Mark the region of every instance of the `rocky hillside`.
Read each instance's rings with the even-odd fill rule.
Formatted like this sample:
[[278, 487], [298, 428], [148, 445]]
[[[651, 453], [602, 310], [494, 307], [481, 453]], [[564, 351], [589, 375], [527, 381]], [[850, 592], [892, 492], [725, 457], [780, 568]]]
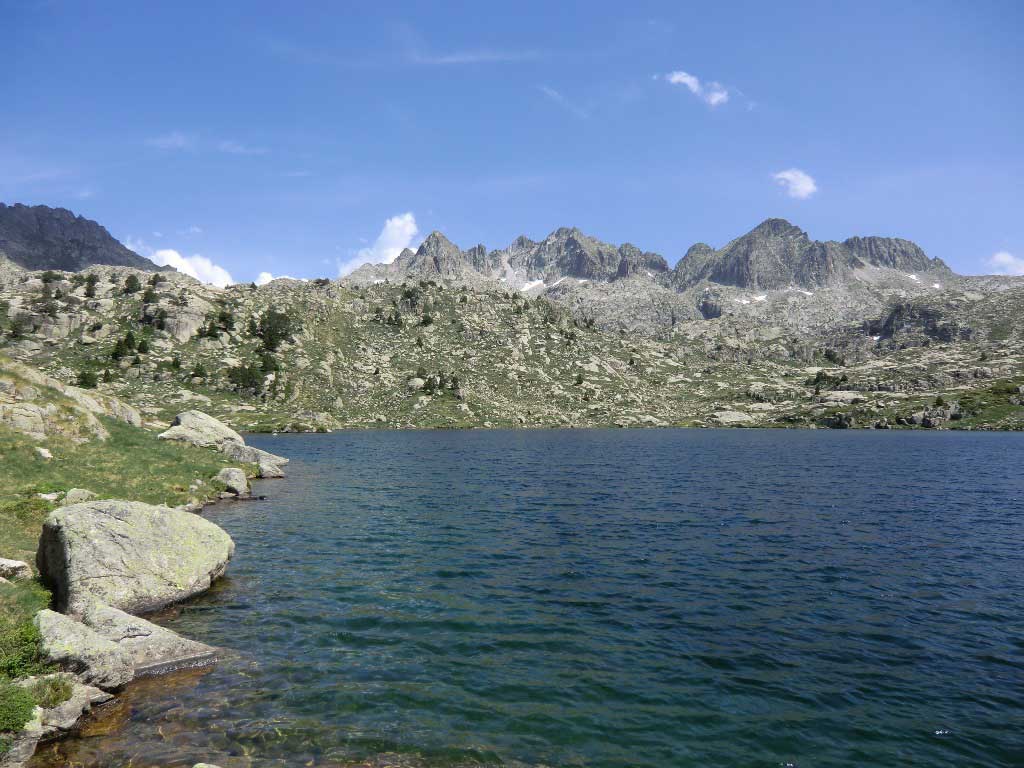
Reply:
[[[1024, 425], [1024, 289], [1019, 282], [964, 277], [944, 291], [894, 293], [892, 301], [864, 315], [853, 300], [839, 307], [850, 321], [821, 323], [797, 291], [784, 300], [733, 305], [734, 286], [701, 293], [704, 310], [667, 318], [673, 307], [660, 297], [686, 297], [661, 285], [636, 302], [648, 316], [665, 321], [656, 334], [604, 329], [576, 290], [538, 295], [485, 282], [471, 285], [439, 280], [351, 282], [277, 280], [265, 286], [239, 285], [220, 290], [176, 273], [147, 274], [123, 268], [97, 267], [84, 274], [0, 273], [0, 328], [7, 353], [65, 383], [76, 382], [134, 405], [150, 428], [162, 428], [178, 412], [194, 408], [211, 413], [240, 430], [365, 428], [690, 425], [971, 427], [1016, 429]], [[594, 284], [589, 299], [619, 306], [640, 279], [633, 276]]]
[[126, 266], [145, 271], [155, 271], [159, 269], [154, 263], [138, 255], [113, 238], [106, 229], [97, 223], [62, 208], [16, 204], [10, 206], [0, 203], [0, 257], [4, 256], [13, 263], [30, 270], [45, 270], [80, 271], [94, 265]]

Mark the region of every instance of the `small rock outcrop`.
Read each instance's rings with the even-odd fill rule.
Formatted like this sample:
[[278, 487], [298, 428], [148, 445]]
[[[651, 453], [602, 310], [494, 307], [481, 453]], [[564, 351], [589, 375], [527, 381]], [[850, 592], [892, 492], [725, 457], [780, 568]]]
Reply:
[[153, 611], [206, 590], [224, 571], [235, 547], [227, 533], [209, 521], [188, 512], [136, 502], [107, 500], [64, 506], [51, 513], [44, 524], [37, 554], [37, 566], [43, 580], [53, 591], [57, 609], [79, 614], [94, 600], [134, 613]]
[[32, 572], [30, 567], [27, 563], [20, 561], [3, 558], [0, 558], [0, 578], [11, 579], [22, 579], [31, 578]]
[[116, 689], [128, 683], [134, 676], [133, 666], [127, 653], [115, 643], [101, 636], [93, 630], [69, 617], [51, 610], [42, 610], [34, 617], [41, 636], [41, 648], [45, 658], [77, 676], [86, 683], [104, 689]]
[[243, 470], [238, 468], [227, 468], [220, 470], [213, 480], [224, 484], [226, 491], [237, 496], [248, 495], [249, 489], [248, 480]]

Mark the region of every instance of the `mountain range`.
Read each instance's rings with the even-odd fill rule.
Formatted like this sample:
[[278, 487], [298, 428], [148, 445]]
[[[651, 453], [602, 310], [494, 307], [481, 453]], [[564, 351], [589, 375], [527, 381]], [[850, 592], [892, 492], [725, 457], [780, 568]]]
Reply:
[[174, 271], [162, 272], [116, 242], [101, 226], [59, 209], [4, 207], [0, 267], [0, 348], [7, 354], [65, 383], [86, 382], [135, 406], [156, 425], [197, 404], [241, 430], [373, 427], [730, 425], [763, 426], [899, 426], [1024, 429], [1024, 278], [961, 276], [908, 240], [878, 236], [819, 242], [785, 220], [770, 219], [718, 249], [698, 242], [675, 264], [631, 244], [612, 245], [566, 227], [538, 241], [521, 236], [505, 249], [460, 248], [438, 231], [388, 264], [366, 265], [342, 280], [274, 280], [265, 285], [241, 284], [220, 289]]

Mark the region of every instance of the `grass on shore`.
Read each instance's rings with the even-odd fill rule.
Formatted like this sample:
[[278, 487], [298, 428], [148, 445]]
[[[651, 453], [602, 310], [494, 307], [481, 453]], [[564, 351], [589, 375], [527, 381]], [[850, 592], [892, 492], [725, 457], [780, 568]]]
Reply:
[[[40, 459], [35, 450], [40, 441], [0, 426], [0, 467], [4, 468], [0, 482], [0, 556], [33, 563], [43, 521], [55, 505], [36, 494], [80, 488], [88, 489], [101, 498], [122, 498], [157, 504], [180, 505], [192, 498], [212, 495], [220, 488], [209, 479], [230, 462], [216, 452], [158, 439], [154, 434], [112, 419], [102, 419], [111, 436], [105, 441], [93, 440], [82, 443], [63, 437], [48, 437], [43, 444], [54, 454], [51, 460]], [[35, 580], [23, 580], [0, 585], [0, 756], [9, 747], [10, 735], [29, 720], [36, 701], [55, 701], [63, 694], [62, 685], [48, 683], [28, 692], [13, 684], [14, 680], [53, 671], [41, 658], [39, 633], [32, 621], [34, 614], [50, 604], [50, 593]]]

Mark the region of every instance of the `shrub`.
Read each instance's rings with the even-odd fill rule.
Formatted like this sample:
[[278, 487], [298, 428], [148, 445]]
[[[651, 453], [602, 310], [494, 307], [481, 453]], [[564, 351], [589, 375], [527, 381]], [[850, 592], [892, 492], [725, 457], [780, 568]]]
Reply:
[[134, 274], [129, 276], [125, 279], [124, 286], [124, 294], [132, 294], [138, 292], [141, 288], [141, 283], [138, 277]]
[[[41, 660], [40, 649], [40, 633], [30, 619], [19, 623], [13, 623], [9, 620], [0, 620], [0, 680], [23, 677], [48, 671], [49, 667]], [[18, 516], [39, 515], [34, 506], [17, 509]]]
[[89, 298], [94, 298], [96, 295], [96, 287], [99, 281], [98, 275], [92, 274], [88, 274], [85, 280], [86, 289], [85, 290], [85, 296]]
[[266, 374], [279, 371], [280, 367], [275, 357], [269, 353], [263, 353], [261, 357], [261, 371]]
[[51, 270], [47, 270], [41, 275], [41, 279], [44, 284], [47, 284], [59, 280], [60, 276], [55, 272]]
[[139, 341], [137, 348], [137, 352], [144, 354], [149, 352], [150, 348], [147, 340], [144, 338]]
[[270, 352], [276, 351], [282, 342], [290, 340], [293, 334], [299, 330], [287, 314], [273, 310], [267, 310], [261, 317], [258, 324], [258, 336], [262, 339], [265, 349]]
[[0, 733], [4, 732], [11, 733], [18, 732], [33, 716], [35, 701], [28, 690], [9, 682], [0, 682]]
[[240, 390], [258, 393], [262, 390], [263, 379], [261, 373], [255, 366], [245, 365], [230, 368], [227, 373], [227, 378], [234, 386]]
[[98, 378], [96, 373], [92, 371], [80, 371], [76, 378], [76, 383], [78, 387], [92, 389], [97, 387], [98, 383]]
[[190, 375], [191, 378], [207, 378], [207, 372], [203, 364], [200, 362], [195, 365]]
[[142, 301], [145, 304], [150, 304], [157, 303], [159, 299], [158, 295], [152, 287], [148, 287], [143, 294]]

